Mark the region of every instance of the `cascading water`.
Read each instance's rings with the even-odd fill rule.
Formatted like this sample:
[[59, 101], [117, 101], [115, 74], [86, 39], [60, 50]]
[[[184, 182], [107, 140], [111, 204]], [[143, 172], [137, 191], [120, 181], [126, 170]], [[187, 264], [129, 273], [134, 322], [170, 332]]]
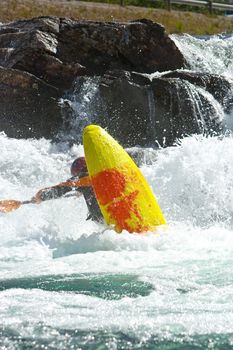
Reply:
[[[233, 275], [232, 271], [233, 255], [233, 156], [231, 150], [233, 146], [232, 136], [228, 134], [216, 137], [192, 136], [177, 141], [177, 145], [155, 151], [148, 149], [146, 162], [141, 165], [141, 170], [152, 187], [169, 225], [152, 233], [140, 235], [124, 232], [119, 235], [109, 228], [86, 220], [87, 211], [84, 199], [72, 197], [49, 201], [36, 205], [29, 204], [9, 214], [0, 214], [0, 349], [206, 349], [232, 349], [233, 335]], [[82, 145], [75, 143], [70, 149], [65, 143], [56, 145], [47, 140], [24, 140], [10, 139], [2, 133], [0, 137], [0, 199], [29, 199], [41, 188], [57, 183], [69, 177], [69, 166], [75, 157], [83, 154]], [[228, 68], [233, 60], [232, 37], [203, 40], [184, 36], [175, 38], [177, 44], [191, 55], [186, 57], [195, 66], [194, 57], [200, 57], [203, 69], [211, 65], [206, 53], [208, 46], [218, 45], [219, 64], [231, 79], [231, 72]], [[229, 44], [228, 60], [226, 64], [225, 51], [219, 48]]]
[[81, 142], [82, 140], [82, 132], [83, 128], [95, 120], [95, 107], [98, 102], [98, 80], [95, 76], [95, 79], [90, 77], [84, 81], [80, 77], [75, 83], [72, 92], [68, 93], [65, 99], [61, 99], [61, 103], [66, 110], [66, 105], [70, 106], [69, 107], [70, 113], [64, 113], [65, 117], [63, 123], [63, 125], [57, 137], [58, 140], [61, 139], [64, 141]]
[[[181, 36], [171, 35], [171, 37], [182, 52], [191, 69], [197, 72], [216, 74], [219, 74], [225, 77], [231, 85], [231, 96], [232, 96], [233, 89], [233, 39], [232, 35], [222, 35], [205, 38], [196, 38], [186, 34]], [[233, 130], [232, 117], [233, 112], [231, 111], [227, 114], [224, 115], [222, 106], [219, 105], [210, 94], [207, 98], [211, 99], [210, 103], [214, 108], [227, 129]], [[206, 95], [205, 91], [202, 92]]]
[[209, 73], [226, 75], [228, 77], [232, 79], [233, 65], [232, 59], [233, 51], [233, 37], [230, 35], [226, 36], [222, 35], [205, 38], [196, 38], [186, 34], [181, 36], [175, 35], [171, 35], [171, 37], [181, 51], [193, 70], [200, 72], [209, 72]]

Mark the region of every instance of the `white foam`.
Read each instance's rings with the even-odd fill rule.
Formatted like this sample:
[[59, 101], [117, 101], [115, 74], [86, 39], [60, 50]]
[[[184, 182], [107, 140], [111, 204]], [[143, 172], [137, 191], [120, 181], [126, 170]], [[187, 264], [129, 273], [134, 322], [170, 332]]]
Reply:
[[[233, 237], [232, 233], [233, 163], [232, 154], [233, 140], [230, 136], [221, 138], [194, 136], [182, 140], [177, 146], [158, 151], [156, 161], [142, 166], [142, 171], [155, 192], [169, 225], [155, 232], [139, 235], [124, 232], [118, 236], [113, 230], [86, 220], [87, 210], [84, 200], [73, 198], [50, 201], [37, 205], [26, 205], [12, 213], [0, 215], [0, 279], [63, 274], [129, 274], [137, 275], [139, 279], [153, 285], [154, 291], [145, 297], [132, 298], [126, 297], [119, 300], [106, 300], [95, 297], [65, 292], [60, 293], [38, 290], [11, 289], [1, 292], [0, 310], [4, 326], [13, 328], [22, 335], [35, 335], [35, 328], [41, 322], [51, 327], [64, 327], [68, 329], [90, 329], [120, 331], [145, 339], [151, 335], [168, 338], [181, 333], [187, 335], [232, 332], [233, 317], [232, 258]], [[21, 140], [9, 139], [1, 133], [0, 138], [1, 151], [0, 156], [0, 196], [5, 199], [28, 199], [40, 188], [59, 182], [69, 177], [69, 167], [73, 158], [83, 152], [82, 147], [75, 146], [70, 150], [53, 146], [47, 140]], [[46, 330], [48, 338], [51, 330]]]
[[186, 34], [184, 35], [171, 35], [172, 39], [180, 50], [191, 67], [194, 71], [198, 71], [200, 72], [224, 75], [231, 80], [233, 79], [232, 61], [233, 57], [233, 36], [225, 36], [217, 35], [204, 38], [200, 38], [194, 37]]

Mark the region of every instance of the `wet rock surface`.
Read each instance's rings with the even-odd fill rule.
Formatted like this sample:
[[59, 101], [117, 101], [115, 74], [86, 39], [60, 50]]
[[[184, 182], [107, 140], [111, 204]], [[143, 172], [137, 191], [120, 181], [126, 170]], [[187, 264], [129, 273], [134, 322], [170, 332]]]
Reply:
[[227, 102], [229, 95], [230, 90], [231, 92], [231, 85], [229, 81], [224, 77], [219, 75], [215, 75], [206, 73], [187, 71], [174, 71], [163, 75], [164, 78], [173, 78], [187, 81], [196, 86], [198, 86], [204, 89], [210, 93], [220, 103], [227, 106]]
[[38, 137], [38, 133], [44, 137], [51, 137], [56, 129], [59, 128], [59, 120], [57, 117], [60, 111], [59, 102], [59, 93], [58, 89], [37, 78], [29, 73], [14, 69], [0, 67], [0, 120], [1, 130], [5, 131], [9, 137], [25, 138]]
[[183, 67], [185, 63], [183, 56], [173, 42], [167, 35], [163, 26], [148, 20], [141, 20], [127, 23], [76, 21], [70, 19], [51, 17], [42, 17], [29, 20], [15, 22], [0, 26], [0, 64], [5, 67], [20, 69], [31, 73], [47, 82], [56, 85], [64, 90], [76, 77], [84, 74], [93, 75], [99, 75], [110, 69], [119, 69], [149, 73], [156, 71], [172, 70]]
[[[81, 141], [74, 135], [80, 135], [82, 127], [89, 121], [84, 115], [84, 106], [92, 104], [91, 109], [87, 108], [93, 121], [106, 128], [125, 146], [160, 144], [164, 146], [173, 144], [177, 137], [193, 133], [206, 132], [207, 129], [217, 131], [221, 129], [221, 121], [214, 106], [211, 102], [211, 98], [224, 105], [225, 109], [229, 108], [230, 84], [222, 77], [181, 70], [188, 67], [182, 54], [166, 33], [163, 26], [145, 19], [126, 23], [77, 21], [66, 18], [48, 17], [41, 17], [0, 25], [0, 129], [12, 137], [41, 137], [52, 138], [58, 141], [62, 134], [61, 130], [66, 130], [66, 139], [75, 142]], [[99, 91], [94, 100], [80, 92], [90, 77]], [[80, 94], [79, 109], [71, 95]], [[150, 73], [170, 71], [153, 77]], [[204, 116], [200, 109], [200, 104], [205, 110]], [[195, 98], [199, 101], [199, 106], [195, 105]]]
[[[100, 121], [104, 127], [111, 128], [114, 136], [129, 146], [139, 145], [148, 146], [155, 143], [161, 146], [168, 146], [174, 143], [177, 138], [195, 133], [203, 133], [210, 134], [219, 132], [222, 128], [219, 102], [224, 102], [228, 95], [231, 89], [230, 84], [221, 77], [208, 75], [204, 76], [200, 76], [190, 72], [187, 74], [176, 72], [162, 75], [153, 79], [143, 75], [136, 73], [113, 71], [104, 75], [101, 80], [99, 89], [100, 93], [101, 109], [98, 114], [101, 115]], [[213, 104], [214, 95], [217, 99]], [[115, 127], [110, 127], [112, 122]], [[214, 80], [215, 85], [211, 84]]]

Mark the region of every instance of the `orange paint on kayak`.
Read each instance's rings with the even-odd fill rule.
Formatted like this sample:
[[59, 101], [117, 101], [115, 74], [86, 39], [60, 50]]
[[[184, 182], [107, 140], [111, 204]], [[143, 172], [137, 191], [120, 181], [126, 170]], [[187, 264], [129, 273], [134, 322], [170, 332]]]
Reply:
[[[135, 201], [138, 195], [139, 191], [137, 190], [130, 193], [126, 194], [126, 184], [128, 180], [124, 174], [116, 169], [107, 169], [100, 172], [93, 177], [92, 181], [96, 196], [100, 204], [105, 206], [106, 211], [108, 212], [110, 217], [117, 223], [117, 227], [120, 227], [121, 229], [125, 229], [129, 232], [133, 232], [135, 231], [140, 232], [144, 231], [148, 228], [140, 224], [143, 220], [139, 210]], [[128, 222], [134, 218], [135, 223], [133, 229]], [[133, 174], [130, 174], [130, 180], [132, 181]]]
[[141, 232], [146, 230], [146, 227], [142, 227], [139, 223], [135, 228], [134, 226], [133, 230], [127, 222], [127, 220], [131, 219], [131, 215], [134, 214], [138, 218], [139, 222], [143, 220], [138, 210], [137, 206], [134, 202], [138, 194], [138, 191], [135, 191], [130, 194], [120, 199], [115, 201], [108, 206], [107, 210], [112, 218], [115, 220], [121, 229], [125, 229], [129, 232], [132, 232], [136, 230], [136, 232]]
[[120, 172], [115, 169], [109, 169], [100, 172], [92, 178], [93, 188], [94, 186], [96, 196], [99, 201], [102, 205], [105, 205], [112, 201], [115, 198], [119, 197], [123, 193], [125, 189], [125, 185], [126, 181], [124, 175]]

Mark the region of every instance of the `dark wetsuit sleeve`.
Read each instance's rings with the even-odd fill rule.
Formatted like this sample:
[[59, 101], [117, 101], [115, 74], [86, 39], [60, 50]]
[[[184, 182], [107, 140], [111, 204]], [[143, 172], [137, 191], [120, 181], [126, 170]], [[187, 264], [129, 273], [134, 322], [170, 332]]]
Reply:
[[71, 187], [62, 187], [56, 186], [58, 187], [54, 187], [42, 190], [40, 194], [40, 197], [42, 201], [43, 201], [60, 198], [61, 197], [65, 195], [67, 193], [73, 190], [73, 188]]
[[[62, 197], [67, 193], [70, 192], [75, 189], [75, 190], [77, 189], [71, 186], [60, 186], [58, 185], [53, 187], [42, 189], [40, 192], [40, 199], [43, 201], [55, 199]], [[76, 180], [79, 178], [75, 177], [73, 177], [67, 180], [68, 181]]]

